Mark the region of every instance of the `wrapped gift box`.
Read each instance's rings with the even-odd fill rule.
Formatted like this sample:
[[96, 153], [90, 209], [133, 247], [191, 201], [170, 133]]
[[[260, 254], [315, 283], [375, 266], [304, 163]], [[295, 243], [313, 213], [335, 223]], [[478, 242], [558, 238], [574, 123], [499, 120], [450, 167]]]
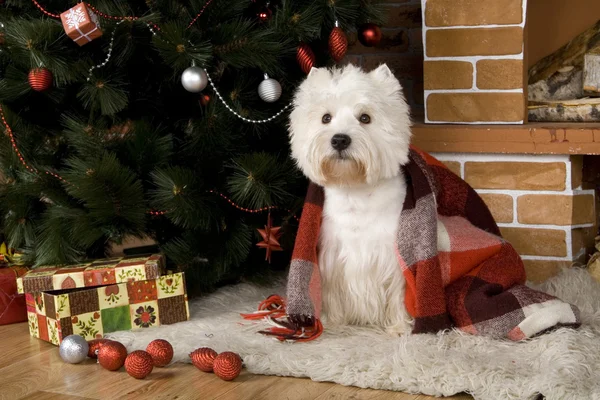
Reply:
[[137, 256], [121, 257], [91, 261], [75, 265], [65, 266], [46, 266], [32, 270], [17, 280], [17, 284], [19, 293], [34, 293], [48, 291], [99, 286], [132, 281], [157, 279], [164, 270], [164, 257], [158, 254], [147, 256]]
[[0, 267], [0, 325], [8, 324], [27, 321], [27, 317], [25, 297], [23, 294], [19, 294], [17, 288], [16, 279], [28, 271], [27, 267], [19, 266], [10, 266], [6, 267]]
[[102, 34], [99, 21], [97, 17], [85, 3], [82, 2], [64, 12], [60, 15], [63, 26], [68, 36], [80, 46], [84, 45], [101, 36]]
[[183, 272], [145, 280], [132, 280], [105, 286], [83, 289], [71, 289], [56, 291], [45, 291], [34, 293], [26, 293], [27, 314], [30, 333], [33, 336], [57, 345], [69, 334], [78, 334], [89, 340], [102, 337], [106, 334], [114, 331], [142, 329], [189, 320], [189, 308]]

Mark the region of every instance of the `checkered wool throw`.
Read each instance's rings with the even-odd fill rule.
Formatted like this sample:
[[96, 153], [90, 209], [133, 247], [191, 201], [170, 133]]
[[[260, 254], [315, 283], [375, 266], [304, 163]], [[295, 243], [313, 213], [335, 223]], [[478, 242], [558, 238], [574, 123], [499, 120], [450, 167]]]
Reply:
[[[533, 290], [524, 285], [526, 278], [523, 263], [513, 247], [501, 237], [499, 229], [484, 202], [470, 186], [433, 157], [411, 146], [409, 163], [403, 167], [407, 182], [407, 193], [400, 219], [396, 241], [397, 260], [406, 280], [405, 306], [415, 322], [413, 333], [432, 333], [455, 327], [469, 333], [518, 340], [531, 337], [558, 326], [578, 327], [580, 323], [579, 309], [547, 294]], [[324, 198], [323, 188], [311, 183], [306, 198], [289, 273], [286, 299], [273, 296], [261, 303], [258, 312], [244, 317], [254, 319], [267, 317], [275, 327], [261, 333], [274, 335], [281, 340], [313, 340], [322, 333], [321, 315], [321, 289], [317, 250]]]

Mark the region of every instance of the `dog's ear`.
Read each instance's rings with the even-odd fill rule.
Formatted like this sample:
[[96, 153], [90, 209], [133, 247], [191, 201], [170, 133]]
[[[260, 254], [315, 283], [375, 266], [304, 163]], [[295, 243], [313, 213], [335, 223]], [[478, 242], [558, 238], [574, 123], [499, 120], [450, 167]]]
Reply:
[[374, 70], [370, 72], [373, 77], [380, 82], [388, 84], [399, 84], [397, 79], [387, 65], [386, 63], [382, 64]]
[[311, 77], [310, 76], [317, 73], [319, 69], [315, 67], [311, 67], [311, 69], [307, 76], [307, 77]]

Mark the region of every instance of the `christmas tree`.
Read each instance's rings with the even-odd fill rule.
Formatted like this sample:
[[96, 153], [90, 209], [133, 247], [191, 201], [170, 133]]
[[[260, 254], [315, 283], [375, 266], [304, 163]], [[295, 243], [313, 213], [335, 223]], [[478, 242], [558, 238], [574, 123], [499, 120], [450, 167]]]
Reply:
[[132, 237], [153, 239], [173, 269], [186, 271], [189, 286], [199, 290], [223, 282], [267, 273], [269, 269], [287, 266], [306, 185], [290, 159], [286, 128], [288, 107], [296, 86], [313, 65], [321, 67], [340, 61], [345, 50], [345, 36], [364, 23], [379, 23], [377, 6], [366, 0], [194, 0], [96, 1], [89, 3], [54, 0], [8, 0], [0, 2], [0, 147], [0, 206], [2, 230], [10, 247], [21, 250], [32, 265], [61, 264], [105, 256], [110, 247]]

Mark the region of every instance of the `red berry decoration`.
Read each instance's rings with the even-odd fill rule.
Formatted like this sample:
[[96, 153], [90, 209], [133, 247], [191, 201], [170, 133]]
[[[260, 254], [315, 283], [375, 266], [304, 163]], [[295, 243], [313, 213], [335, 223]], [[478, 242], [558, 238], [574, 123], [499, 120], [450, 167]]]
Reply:
[[29, 83], [33, 90], [40, 92], [44, 91], [48, 89], [52, 86], [53, 76], [51, 72], [46, 68], [37, 68], [33, 69], [29, 72], [28, 79]]
[[213, 372], [213, 365], [214, 361], [217, 356], [217, 352], [212, 349], [204, 347], [194, 350], [190, 355], [193, 365], [203, 372]]
[[168, 341], [161, 339], [157, 339], [151, 342], [150, 342], [145, 351], [152, 357], [154, 366], [159, 367], [163, 367], [167, 365], [171, 362], [174, 353], [172, 345]]
[[95, 340], [88, 341], [89, 348], [88, 353], [88, 357], [95, 359], [97, 358], [97, 353], [102, 345], [110, 341], [106, 339], [93, 339]]
[[226, 381], [230, 381], [236, 378], [240, 373], [242, 369], [242, 361], [239, 355], [235, 353], [231, 352], [223, 352], [216, 357], [214, 361], [213, 369], [215, 374], [221, 379]]
[[270, 19], [272, 15], [272, 11], [267, 7], [266, 6], [260, 10], [258, 14], [258, 18], [261, 22], [265, 22], [269, 20]]
[[372, 23], [367, 23], [359, 27], [358, 32], [358, 39], [360, 43], [367, 47], [371, 47], [376, 46], [380, 43], [382, 36], [381, 28], [377, 25]]
[[127, 356], [125, 360], [125, 368], [128, 374], [133, 377], [137, 379], [143, 379], [151, 373], [153, 369], [154, 364], [153, 359], [151, 355], [145, 351], [139, 350], [134, 351]]
[[297, 61], [301, 68], [304, 73], [307, 74], [310, 72], [315, 63], [316, 58], [314, 53], [308, 44], [302, 42], [297, 49], [297, 56], [296, 54]]
[[114, 341], [109, 341], [101, 346], [98, 352], [98, 361], [101, 366], [106, 369], [110, 371], [115, 371], [121, 368], [124, 364], [125, 360], [127, 356], [127, 351], [124, 345], [118, 342]]
[[206, 106], [209, 104], [211, 100], [211, 96], [208, 94], [201, 94], [200, 99], [199, 101], [202, 106]]
[[342, 60], [345, 56], [347, 51], [348, 45], [348, 40], [343, 30], [337, 26], [337, 22], [335, 27], [330, 34], [328, 44], [330, 53], [334, 61], [338, 62]]

